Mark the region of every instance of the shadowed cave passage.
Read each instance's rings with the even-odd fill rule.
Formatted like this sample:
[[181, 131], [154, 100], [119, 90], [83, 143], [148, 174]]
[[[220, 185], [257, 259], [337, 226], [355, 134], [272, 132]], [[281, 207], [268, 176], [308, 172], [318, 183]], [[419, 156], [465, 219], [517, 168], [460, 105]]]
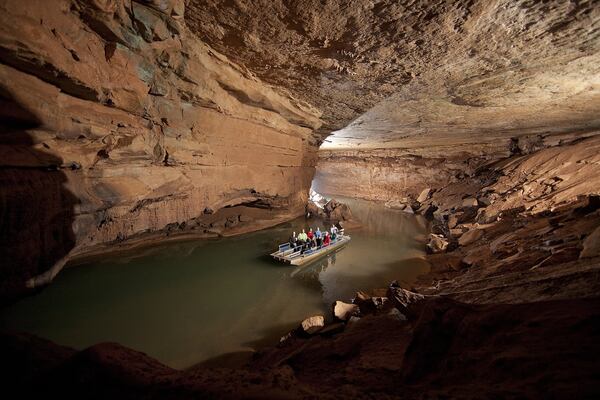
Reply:
[[21, 105], [8, 90], [0, 87], [0, 258], [1, 262], [0, 277], [0, 295], [3, 303], [24, 294], [28, 289], [25, 285], [26, 281], [46, 272], [68, 255], [75, 245], [75, 240], [72, 225], [74, 218], [74, 206], [79, 202], [64, 185], [67, 180], [64, 169], [72, 167], [63, 165], [63, 161], [42, 150], [44, 144], [35, 140], [34, 130], [45, 129], [35, 114]]

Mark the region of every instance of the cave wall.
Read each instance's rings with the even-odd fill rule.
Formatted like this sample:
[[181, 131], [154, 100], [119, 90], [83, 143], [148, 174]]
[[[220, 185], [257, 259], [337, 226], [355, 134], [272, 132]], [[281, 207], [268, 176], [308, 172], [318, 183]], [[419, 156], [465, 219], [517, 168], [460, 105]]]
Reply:
[[315, 129], [320, 126], [319, 111], [275, 90], [195, 37], [186, 26], [184, 1], [68, 1], [11, 0], [0, 3], [0, 95], [2, 103], [0, 145], [0, 228], [3, 290], [18, 290], [24, 280], [46, 273], [28, 283], [31, 287], [49, 280], [69, 257], [105, 250], [110, 247], [166, 234], [223, 235], [258, 229], [302, 214], [316, 163]]
[[[575, 129], [561, 133], [525, 135], [519, 137], [505, 138], [499, 137], [489, 143], [480, 143], [439, 145], [433, 144], [429, 147], [368, 149], [321, 149], [318, 153], [317, 171], [313, 183], [313, 189], [320, 193], [353, 197], [379, 201], [398, 201], [407, 204], [415, 201], [424, 189], [438, 190], [453, 184], [478, 181], [477, 173], [499, 160], [534, 154], [542, 150], [554, 148], [556, 152], [564, 147], [584, 140], [597, 138], [600, 134], [598, 130], [583, 131]], [[580, 194], [589, 194], [583, 190]], [[470, 192], [465, 191], [465, 197]]]
[[322, 110], [324, 123], [319, 130], [322, 143], [318, 167], [316, 187], [325, 192], [379, 199], [411, 196], [428, 186], [433, 187], [471, 175], [477, 166], [515, 153], [543, 148], [537, 142], [549, 143], [564, 135], [587, 135], [600, 129], [600, 9], [594, 1], [488, 0], [462, 1], [444, 0], [376, 1], [260, 0], [254, 1], [190, 0], [189, 24], [192, 30], [202, 39], [269, 82], [282, 88]]

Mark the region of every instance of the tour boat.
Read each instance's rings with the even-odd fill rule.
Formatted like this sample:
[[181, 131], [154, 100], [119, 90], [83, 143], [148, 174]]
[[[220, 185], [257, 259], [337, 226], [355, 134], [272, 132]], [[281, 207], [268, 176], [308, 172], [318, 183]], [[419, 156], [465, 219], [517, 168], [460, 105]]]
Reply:
[[306, 250], [302, 253], [300, 245], [299, 247], [291, 248], [289, 243], [280, 244], [278, 250], [270, 255], [276, 260], [285, 263], [297, 266], [303, 265], [310, 262], [318, 259], [339, 249], [351, 241], [351, 237], [348, 235], [340, 234], [335, 240], [331, 242], [326, 246], [320, 246]]

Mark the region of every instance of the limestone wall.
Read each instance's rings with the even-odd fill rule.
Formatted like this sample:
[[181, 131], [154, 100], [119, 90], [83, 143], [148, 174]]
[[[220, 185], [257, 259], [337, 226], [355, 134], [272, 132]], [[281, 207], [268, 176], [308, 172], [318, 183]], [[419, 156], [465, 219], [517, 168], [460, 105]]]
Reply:
[[267, 86], [247, 70], [235, 64], [200, 41], [185, 25], [183, 1], [11, 0], [0, 4], [0, 93], [1, 97], [0, 174], [0, 225], [2, 280], [11, 290], [69, 256], [96, 251], [137, 238], [182, 233], [205, 235], [227, 234], [260, 228], [302, 214], [316, 163], [314, 129], [320, 126], [319, 112]]

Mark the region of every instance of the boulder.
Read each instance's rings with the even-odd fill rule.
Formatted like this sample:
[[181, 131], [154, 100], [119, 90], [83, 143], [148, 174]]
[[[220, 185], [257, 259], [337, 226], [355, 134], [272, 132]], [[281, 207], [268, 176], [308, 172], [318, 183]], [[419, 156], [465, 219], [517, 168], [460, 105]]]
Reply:
[[345, 204], [341, 204], [333, 210], [327, 215], [329, 220], [334, 221], [346, 221], [352, 219], [352, 214], [349, 207]]
[[418, 197], [417, 200], [420, 203], [422, 203], [428, 199], [431, 192], [431, 188], [427, 188], [423, 190]]
[[478, 202], [476, 198], [470, 197], [466, 198], [462, 201], [462, 206], [465, 207], [476, 207], [478, 206]]
[[475, 228], [470, 230], [463, 234], [462, 235], [459, 240], [459, 245], [464, 246], [468, 245], [480, 239], [483, 235], [483, 231], [484, 230]]
[[590, 258], [600, 256], [600, 227], [597, 227], [591, 234], [587, 236], [583, 243], [583, 249], [580, 254], [579, 258]]
[[388, 289], [388, 297], [391, 301], [394, 307], [400, 312], [405, 315], [409, 315], [409, 306], [422, 300], [426, 297], [418, 293], [412, 292], [404, 289], [400, 287], [395, 280]]
[[447, 239], [441, 235], [430, 233], [427, 247], [433, 254], [438, 253], [445, 252], [447, 248], [449, 243]]
[[429, 219], [433, 218], [434, 213], [437, 209], [437, 206], [436, 206], [432, 204], [423, 204], [416, 212], [424, 216]]
[[302, 330], [306, 333], [310, 335], [314, 334], [320, 331], [324, 326], [324, 316], [318, 315], [307, 318], [303, 320], [301, 324]]
[[355, 297], [352, 302], [359, 307], [360, 313], [362, 315], [372, 314], [376, 313], [381, 310], [385, 309], [388, 303], [388, 298], [384, 296], [371, 296], [363, 292], [357, 292]]
[[306, 216], [311, 217], [316, 217], [321, 215], [323, 210], [319, 208], [315, 202], [309, 201], [306, 206]]
[[333, 198], [324, 205], [322, 210], [323, 212], [322, 218], [335, 222], [351, 220], [352, 218], [352, 214], [349, 207], [345, 204], [337, 201]]
[[326, 203], [323, 208], [325, 212], [329, 214], [330, 213], [341, 204], [341, 203], [334, 199], [332, 199]]
[[492, 202], [491, 198], [487, 196], [483, 196], [483, 197], [478, 198], [478, 203], [485, 205], [483, 206], [488, 206], [492, 204]]
[[338, 319], [343, 321], [347, 321], [351, 316], [358, 316], [360, 313], [360, 309], [358, 305], [354, 304], [345, 303], [341, 301], [336, 301], [334, 304], [334, 316]]

